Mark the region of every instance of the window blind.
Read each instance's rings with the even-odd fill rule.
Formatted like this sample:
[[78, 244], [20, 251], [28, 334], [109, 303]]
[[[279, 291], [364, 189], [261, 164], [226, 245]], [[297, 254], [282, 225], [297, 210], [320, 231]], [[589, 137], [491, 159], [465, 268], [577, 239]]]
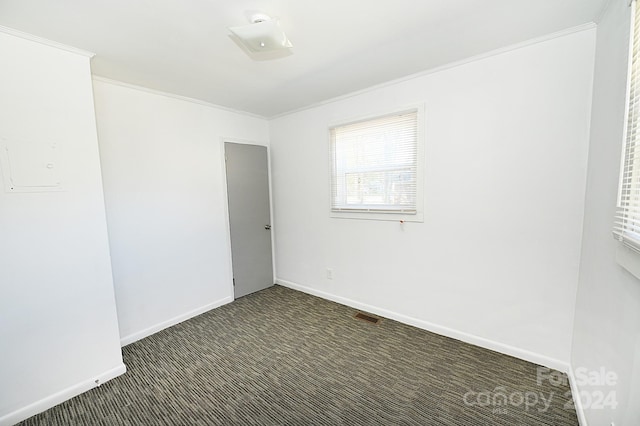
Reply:
[[630, 64], [628, 81], [627, 114], [625, 125], [625, 145], [621, 167], [621, 176], [618, 200], [618, 209], [614, 229], [614, 236], [632, 249], [640, 252], [640, 132], [639, 128], [640, 122], [640, 10], [634, 1], [632, 5], [633, 14], [631, 30]]
[[330, 128], [331, 140], [331, 159], [332, 171], [331, 192], [332, 196], [331, 207], [332, 211], [344, 211], [415, 214], [417, 209], [417, 163], [418, 141], [418, 112], [414, 110], [406, 112], [393, 114]]

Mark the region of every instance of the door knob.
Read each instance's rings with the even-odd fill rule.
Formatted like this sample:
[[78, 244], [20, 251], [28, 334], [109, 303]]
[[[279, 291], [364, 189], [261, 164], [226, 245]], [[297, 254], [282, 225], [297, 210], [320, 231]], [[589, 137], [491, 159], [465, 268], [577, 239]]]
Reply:
[[267, 230], [270, 230], [271, 229], [271, 225], [268, 224], [263, 227]]

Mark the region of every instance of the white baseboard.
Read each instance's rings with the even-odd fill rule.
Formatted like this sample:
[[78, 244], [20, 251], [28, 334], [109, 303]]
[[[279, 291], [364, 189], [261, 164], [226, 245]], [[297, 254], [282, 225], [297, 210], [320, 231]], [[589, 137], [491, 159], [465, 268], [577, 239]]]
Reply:
[[[13, 412], [0, 417], [0, 426], [6, 426], [13, 425], [30, 417], [37, 414], [91, 389], [126, 372], [126, 368], [124, 364], [120, 365], [97, 376], [84, 381], [61, 391]], [[233, 301], [233, 297], [229, 296], [180, 315], [140, 331], [121, 338], [121, 346], [127, 345], [164, 329], [194, 317], [210, 310], [229, 303]]]
[[205, 305], [162, 322], [147, 328], [120, 338], [120, 342], [122, 347], [149, 336], [169, 327], [177, 324], [213, 309], [234, 301], [233, 296], [229, 296], [212, 303]]
[[126, 372], [126, 366], [123, 363], [94, 377], [88, 379], [19, 409], [0, 418], [0, 426], [8, 426], [13, 425], [59, 404], [100, 385]]
[[543, 366], [557, 370], [564, 373], [568, 373], [571, 369], [568, 363], [540, 354], [474, 335], [461, 331], [429, 322], [370, 305], [322, 291], [296, 283], [280, 279], [276, 279], [276, 283], [283, 286], [352, 307], [361, 310], [388, 318], [406, 324], [438, 334], [521, 359]]
[[567, 374], [573, 399], [576, 412], [579, 423], [580, 426], [588, 426], [585, 414], [584, 407], [582, 403], [582, 398], [581, 398], [579, 389], [577, 385], [575, 376], [572, 368], [570, 368]]

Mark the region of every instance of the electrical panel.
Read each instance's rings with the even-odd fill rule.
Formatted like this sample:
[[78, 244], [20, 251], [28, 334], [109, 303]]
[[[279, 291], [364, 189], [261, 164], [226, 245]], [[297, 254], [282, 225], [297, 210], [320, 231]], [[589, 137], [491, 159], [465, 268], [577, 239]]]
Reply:
[[0, 137], [0, 162], [5, 192], [45, 192], [62, 190], [60, 155], [60, 143], [48, 141], [30, 141], [4, 138]]

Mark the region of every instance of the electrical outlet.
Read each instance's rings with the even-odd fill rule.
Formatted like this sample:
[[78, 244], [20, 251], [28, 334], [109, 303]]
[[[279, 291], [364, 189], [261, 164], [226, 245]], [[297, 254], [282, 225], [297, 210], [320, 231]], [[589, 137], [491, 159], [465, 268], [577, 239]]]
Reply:
[[332, 280], [333, 280], [333, 269], [331, 268], [327, 268], [326, 271], [326, 275], [327, 279]]

